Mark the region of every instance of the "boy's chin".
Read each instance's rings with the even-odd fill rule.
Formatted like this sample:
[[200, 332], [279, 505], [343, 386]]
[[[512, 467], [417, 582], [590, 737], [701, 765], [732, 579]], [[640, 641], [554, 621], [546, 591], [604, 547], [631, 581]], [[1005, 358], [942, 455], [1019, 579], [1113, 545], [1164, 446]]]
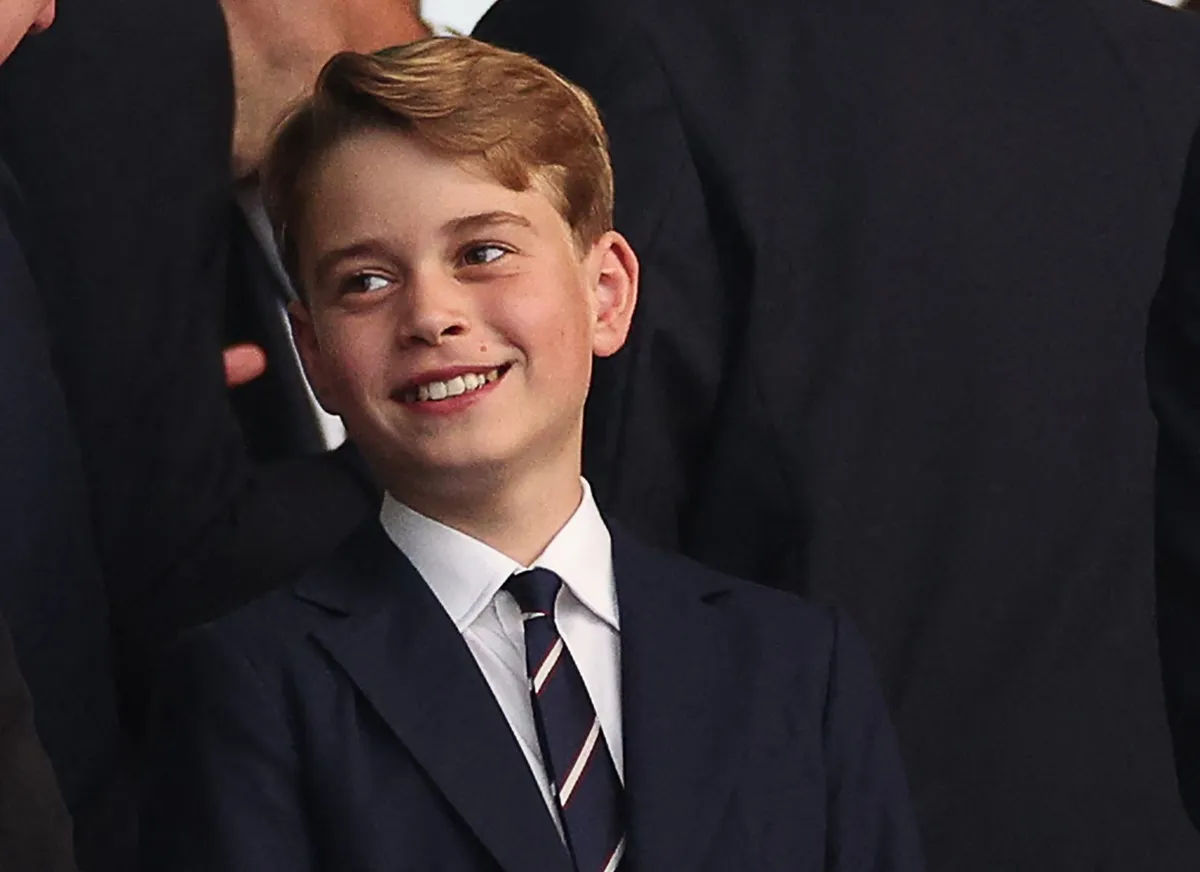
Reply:
[[483, 452], [458, 452], [443, 454], [419, 454], [393, 458], [391, 463], [380, 464], [383, 479], [403, 489], [417, 488], [423, 490], [445, 492], [484, 489], [488, 488], [504, 476], [504, 471], [510, 468], [511, 460], [503, 455]]

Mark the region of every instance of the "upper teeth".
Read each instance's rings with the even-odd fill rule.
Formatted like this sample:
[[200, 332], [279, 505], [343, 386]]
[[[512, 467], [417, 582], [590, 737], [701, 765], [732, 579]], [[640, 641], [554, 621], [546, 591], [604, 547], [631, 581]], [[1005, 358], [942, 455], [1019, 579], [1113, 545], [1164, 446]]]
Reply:
[[499, 377], [499, 369], [495, 369], [482, 373], [468, 373], [443, 381], [435, 381], [423, 384], [408, 392], [410, 397], [416, 401], [420, 402], [432, 400], [440, 400], [460, 395], [466, 392], [477, 390], [489, 382], [494, 381]]

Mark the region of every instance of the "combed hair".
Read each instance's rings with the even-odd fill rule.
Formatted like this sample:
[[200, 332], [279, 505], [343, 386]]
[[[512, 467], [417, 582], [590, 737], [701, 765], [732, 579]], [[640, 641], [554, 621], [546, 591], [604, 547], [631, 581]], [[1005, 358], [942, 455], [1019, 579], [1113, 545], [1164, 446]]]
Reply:
[[613, 181], [607, 137], [595, 105], [587, 93], [531, 57], [465, 37], [435, 37], [369, 54], [342, 52], [332, 58], [320, 72], [312, 94], [293, 107], [278, 125], [260, 175], [265, 205], [287, 269], [303, 295], [297, 269], [296, 230], [306, 214], [313, 172], [324, 154], [343, 139], [366, 130], [398, 130], [416, 137], [443, 154], [477, 159], [499, 183], [514, 191], [526, 191], [536, 182], [543, 187], [570, 228], [578, 246], [587, 247], [612, 227]]

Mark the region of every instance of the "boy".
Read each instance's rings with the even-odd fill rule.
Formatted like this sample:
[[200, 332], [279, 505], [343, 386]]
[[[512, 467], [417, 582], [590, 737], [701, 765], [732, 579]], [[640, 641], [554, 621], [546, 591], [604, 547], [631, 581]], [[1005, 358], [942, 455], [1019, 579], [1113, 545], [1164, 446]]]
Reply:
[[433, 39], [370, 56], [339, 54], [323, 70], [313, 94], [285, 120], [266, 164], [263, 186], [284, 256], [305, 298], [293, 308], [297, 344], [320, 401], [340, 416], [388, 491], [381, 512], [329, 565], [190, 638], [167, 679], [143, 832], [146, 870], [505, 870], [512, 872], [731, 870], [918, 870], [922, 866], [894, 739], [862, 645], [838, 616], [641, 546], [605, 524], [580, 476], [582, 419], [593, 355], [612, 355], [625, 341], [637, 296], [638, 260], [611, 224], [612, 184], [603, 128], [588, 96], [533, 60], [467, 39]]

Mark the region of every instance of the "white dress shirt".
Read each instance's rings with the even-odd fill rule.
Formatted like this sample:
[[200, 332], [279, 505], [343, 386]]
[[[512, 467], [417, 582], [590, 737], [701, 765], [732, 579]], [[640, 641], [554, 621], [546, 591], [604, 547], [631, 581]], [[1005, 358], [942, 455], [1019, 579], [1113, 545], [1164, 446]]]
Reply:
[[476, 539], [417, 512], [386, 495], [380, 517], [384, 530], [418, 570], [458, 629], [491, 689], [522, 750], [556, 824], [563, 832], [540, 750], [529, 691], [522, 618], [514, 597], [502, 588], [511, 575], [524, 569], [539, 567], [553, 571], [565, 582], [556, 602], [555, 619], [560, 634], [581, 675], [595, 709], [619, 777], [623, 780], [623, 755], [620, 697], [620, 636], [610, 535], [585, 480], [582, 501], [571, 518], [529, 568]]

